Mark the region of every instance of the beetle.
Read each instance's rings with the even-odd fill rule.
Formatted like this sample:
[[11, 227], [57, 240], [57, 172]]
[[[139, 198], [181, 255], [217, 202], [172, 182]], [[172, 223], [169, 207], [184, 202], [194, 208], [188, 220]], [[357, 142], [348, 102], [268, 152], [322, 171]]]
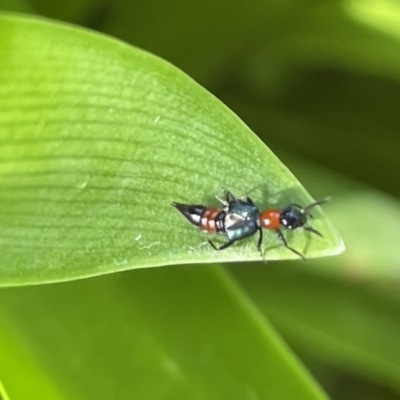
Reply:
[[223, 204], [224, 208], [210, 207], [203, 205], [195, 205], [172, 202], [172, 205], [180, 211], [192, 224], [209, 233], [221, 233], [227, 236], [228, 240], [217, 248], [211, 240], [208, 241], [215, 250], [223, 250], [230, 246], [237, 241], [253, 235], [258, 232], [259, 236], [257, 243], [257, 249], [261, 252], [261, 247], [263, 239], [263, 233], [262, 229], [269, 229], [275, 231], [281, 243], [288, 249], [298, 255], [301, 259], [305, 260], [305, 256], [295, 249], [289, 246], [281, 229], [283, 227], [289, 230], [301, 228], [314, 234], [322, 237], [322, 234], [311, 226], [307, 225], [308, 219], [312, 217], [310, 210], [316, 206], [327, 202], [330, 198], [326, 198], [313, 202], [305, 207], [292, 203], [281, 209], [277, 208], [268, 208], [260, 212], [250, 197], [236, 198], [229, 191], [225, 191], [225, 199], [216, 198]]

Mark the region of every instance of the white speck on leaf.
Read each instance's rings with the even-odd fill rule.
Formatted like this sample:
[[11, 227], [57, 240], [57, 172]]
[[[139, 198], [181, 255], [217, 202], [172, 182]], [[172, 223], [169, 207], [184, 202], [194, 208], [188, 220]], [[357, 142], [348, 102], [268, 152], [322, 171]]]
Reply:
[[159, 122], [160, 118], [160, 116], [157, 116], [154, 120], [154, 122], [155, 124]]
[[121, 261], [119, 261], [115, 259], [113, 259], [114, 264], [118, 267], [119, 266], [127, 264], [127, 259], [125, 259]]
[[139, 247], [140, 250], [149, 249], [154, 246], [156, 245], [160, 245], [161, 243], [159, 241], [155, 241], [157, 242], [151, 243], [151, 244], [147, 246]]
[[86, 176], [85, 180], [82, 182], [77, 184], [76, 187], [76, 188], [81, 190], [85, 188], [87, 185], [89, 181], [89, 176]]

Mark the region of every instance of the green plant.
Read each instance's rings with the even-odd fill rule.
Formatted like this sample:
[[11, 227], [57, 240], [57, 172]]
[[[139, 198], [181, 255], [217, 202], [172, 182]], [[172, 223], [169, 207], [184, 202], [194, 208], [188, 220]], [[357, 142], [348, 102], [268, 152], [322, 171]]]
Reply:
[[[339, 258], [262, 264], [237, 263], [226, 268], [213, 265], [189, 265], [149, 268], [154, 266], [225, 261], [260, 261], [253, 237], [220, 254], [202, 246], [189, 253], [205, 236], [187, 223], [170, 205], [171, 200], [211, 203], [224, 186], [239, 195], [250, 192], [259, 206], [294, 201], [305, 204], [311, 199], [294, 177], [231, 111], [172, 65], [111, 38], [41, 20], [3, 15], [0, 26], [0, 197], [2, 250], [0, 280], [4, 286], [63, 281], [130, 269], [134, 271], [71, 282], [0, 289], [0, 377], [3, 398], [72, 398], [219, 398], [327, 398], [269, 324], [270, 320], [334, 399], [377, 398], [389, 400], [399, 392], [398, 314], [397, 277], [398, 200], [376, 190], [374, 186], [398, 196], [395, 171], [398, 165], [395, 107], [398, 95], [398, 43], [396, 7], [390, 2], [269, 2], [231, 3], [133, 2], [122, 0], [111, 3], [88, 1], [69, 2], [63, 9], [44, 0], [35, 0], [28, 10], [101, 30], [158, 54], [184, 69], [237, 111], [298, 177], [316, 199], [331, 194], [334, 200], [324, 207], [346, 241], [347, 252]], [[340, 251], [340, 239], [320, 211], [313, 222], [325, 237], [308, 239], [301, 231], [288, 235], [291, 244], [311, 257]], [[265, 259], [282, 259], [292, 256], [267, 231]], [[23, 10], [27, 3], [7, 3], [2, 8]], [[362, 386], [342, 378], [359, 376]]]

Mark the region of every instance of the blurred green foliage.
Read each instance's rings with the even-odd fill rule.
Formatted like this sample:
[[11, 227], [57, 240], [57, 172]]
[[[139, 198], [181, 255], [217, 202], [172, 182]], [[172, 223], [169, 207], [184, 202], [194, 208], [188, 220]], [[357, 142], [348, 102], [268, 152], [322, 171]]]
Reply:
[[[181, 68], [229, 105], [286, 163], [315, 197], [333, 195], [333, 200], [325, 208], [345, 240], [347, 251], [344, 255], [328, 261], [248, 266], [244, 264], [231, 267], [234, 277], [262, 313], [274, 323], [287, 342], [310, 368], [333, 399], [391, 400], [399, 398], [400, 352], [396, 339], [400, 333], [399, 291], [400, 253], [397, 243], [399, 238], [400, 188], [398, 184], [400, 137], [397, 132], [400, 115], [397, 110], [400, 97], [400, 6], [396, 0], [267, 1], [234, 2], [134, 1], [127, 0], [97, 1], [74, 0], [62, 6], [54, 1], [38, 0], [31, 2], [31, 8], [41, 15], [92, 28], [110, 34], [163, 57]], [[18, 307], [19, 294], [3, 293], [12, 313], [4, 319], [12, 321], [24, 306], [23, 300]], [[46, 315], [46, 301], [42, 300], [37, 307], [41, 307], [40, 314]], [[52, 331], [62, 330], [65, 335], [74, 334], [57, 324]], [[15, 319], [15, 332], [25, 340]], [[82, 360], [75, 358], [67, 362], [79, 364]], [[15, 10], [21, 11], [21, 3], [15, 2]], [[8, 0], [3, 9], [12, 9]]]

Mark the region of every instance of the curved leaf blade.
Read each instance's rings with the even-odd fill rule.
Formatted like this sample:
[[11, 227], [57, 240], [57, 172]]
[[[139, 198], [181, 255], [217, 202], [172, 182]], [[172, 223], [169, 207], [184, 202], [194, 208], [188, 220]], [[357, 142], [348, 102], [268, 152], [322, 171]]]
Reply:
[[[136, 271], [63, 284], [34, 286], [21, 288], [3, 288], [0, 292], [0, 333], [7, 332], [13, 341], [0, 341], [0, 353], [13, 354], [12, 363], [20, 369], [15, 372], [8, 370], [8, 358], [0, 357], [0, 369], [10, 389], [10, 396], [16, 400], [28, 398], [21, 388], [21, 377], [27, 374], [47, 376], [50, 385], [57, 389], [57, 393], [34, 391], [47, 400], [74, 399], [172, 399], [271, 399], [324, 400], [326, 396], [277, 336], [272, 328], [222, 268], [206, 266], [202, 269], [181, 267]], [[26, 344], [31, 351], [25, 351]]]
[[[0, 220], [2, 257], [0, 263], [0, 284], [7, 285], [65, 280], [134, 268], [190, 262], [260, 260], [253, 239], [218, 254], [205, 247], [190, 253], [190, 248], [202, 240], [202, 234], [188, 224], [170, 205], [171, 200], [209, 203], [223, 186], [240, 195], [259, 185], [253, 196], [259, 205], [296, 202], [304, 205], [312, 201], [297, 180], [241, 121], [215, 98], [173, 66], [147, 53], [110, 38], [80, 29], [46, 21], [5, 15], [0, 18], [1, 45], [0, 50]], [[342, 242], [328, 221], [316, 210], [315, 227], [324, 233], [324, 239], [311, 239], [300, 231], [288, 236], [292, 246], [306, 251], [307, 258], [342, 252]], [[294, 258], [292, 254], [281, 247], [272, 231], [266, 234], [266, 259]]]

